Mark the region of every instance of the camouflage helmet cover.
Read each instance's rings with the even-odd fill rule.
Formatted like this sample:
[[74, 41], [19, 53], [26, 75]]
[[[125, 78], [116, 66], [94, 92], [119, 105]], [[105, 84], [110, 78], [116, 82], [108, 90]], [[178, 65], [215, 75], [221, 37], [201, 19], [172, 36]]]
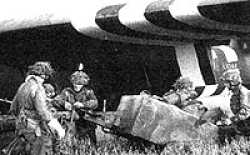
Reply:
[[232, 81], [236, 83], [240, 83], [242, 82], [240, 74], [240, 70], [238, 69], [231, 69], [226, 71], [225, 71], [222, 76], [221, 79], [221, 80], [226, 81]]
[[90, 79], [90, 78], [86, 73], [82, 71], [83, 69], [83, 64], [80, 64], [79, 67], [78, 71], [75, 71], [71, 76], [71, 83], [77, 85], [87, 85]]
[[193, 82], [189, 79], [191, 78], [185, 77], [180, 77], [180, 78], [176, 80], [176, 81], [173, 85], [173, 86], [175, 90], [179, 90], [191, 88], [193, 87]]
[[45, 75], [51, 77], [54, 72], [54, 71], [49, 62], [41, 61], [36, 62], [34, 65], [29, 66], [28, 69], [27, 75]]
[[88, 83], [90, 79], [89, 77], [85, 72], [81, 71], [78, 71], [74, 72], [71, 76], [71, 80], [72, 84], [80, 85], [84, 85], [88, 84]]

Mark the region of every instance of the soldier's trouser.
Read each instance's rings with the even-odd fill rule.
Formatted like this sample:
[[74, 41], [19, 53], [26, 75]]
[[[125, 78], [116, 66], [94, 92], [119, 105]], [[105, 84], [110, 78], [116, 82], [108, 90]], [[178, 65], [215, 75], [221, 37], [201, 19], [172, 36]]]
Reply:
[[52, 141], [49, 137], [41, 136], [42, 137], [37, 137], [34, 143], [32, 144], [31, 142], [31, 155], [53, 155], [53, 150], [52, 148], [53, 144], [52, 146]]
[[231, 141], [236, 135], [240, 135], [249, 136], [250, 134], [250, 118], [249, 118], [245, 120], [241, 120], [237, 122], [235, 122], [232, 124], [228, 126], [223, 126], [219, 127], [219, 132], [218, 132], [220, 140], [222, 143], [225, 142], [226, 138], [230, 143]]
[[96, 125], [92, 123], [80, 121], [76, 121], [76, 125], [77, 137], [79, 137], [79, 139], [83, 139], [87, 137], [89, 138], [90, 142], [92, 145], [96, 145], [96, 132], [95, 134]]
[[10, 147], [6, 148], [7, 149], [3, 152], [7, 155], [53, 155], [52, 139], [49, 137], [43, 135], [43, 136], [38, 137], [33, 133], [26, 133], [22, 135], [20, 135], [15, 139], [13, 141]]
[[88, 138], [89, 136], [90, 142], [91, 144], [96, 145], [96, 138], [95, 129], [91, 130], [87, 133]]
[[46, 135], [42, 135], [38, 137], [33, 133], [29, 133], [31, 134], [25, 134], [24, 136], [26, 141], [26, 145], [25, 148], [28, 154], [31, 155], [53, 155], [53, 150], [52, 139], [51, 137]]
[[218, 132], [219, 138], [218, 136], [220, 144], [226, 144], [226, 142], [227, 140], [230, 144], [233, 138], [234, 138], [237, 133], [236, 133], [234, 128], [230, 125], [228, 126], [219, 126], [219, 128]]

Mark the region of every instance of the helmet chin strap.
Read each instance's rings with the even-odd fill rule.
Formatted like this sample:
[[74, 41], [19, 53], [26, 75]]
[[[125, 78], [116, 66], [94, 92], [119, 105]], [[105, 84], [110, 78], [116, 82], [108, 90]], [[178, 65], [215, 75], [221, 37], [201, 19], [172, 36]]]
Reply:
[[[231, 82], [229, 84], [230, 85], [230, 88], [238, 88], [240, 84], [240, 82], [238, 82], [237, 84], [233, 84]], [[232, 90], [232, 89], [231, 90]]]
[[82, 85], [78, 85], [80, 86], [73, 85], [74, 89], [74, 90], [78, 92], [82, 90], [84, 86]]

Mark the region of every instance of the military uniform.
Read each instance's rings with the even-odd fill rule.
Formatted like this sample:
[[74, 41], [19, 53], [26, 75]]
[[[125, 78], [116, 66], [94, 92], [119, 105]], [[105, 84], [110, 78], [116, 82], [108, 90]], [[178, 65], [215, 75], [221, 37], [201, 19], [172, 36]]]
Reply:
[[[89, 110], [93, 110], [97, 108], [98, 104], [98, 102], [93, 90], [89, 88], [83, 87], [81, 91], [77, 92], [75, 91], [71, 88], [65, 88], [62, 92], [61, 94], [56, 97], [56, 100], [63, 100], [72, 104], [73, 105], [75, 104], [73, 103], [79, 102], [83, 104], [84, 105], [84, 109]], [[85, 115], [84, 114], [84, 112], [78, 109], [76, 110], [79, 117], [79, 119], [75, 121], [76, 125], [77, 136], [82, 137], [89, 136], [90, 140], [94, 143], [96, 143], [96, 139], [95, 132], [96, 125], [93, 124], [85, 121], [81, 116]], [[64, 103], [62, 102], [56, 102], [59, 103]], [[63, 107], [63, 105], [60, 106]]]
[[247, 119], [250, 115], [250, 110], [249, 95], [250, 91], [245, 87], [242, 85], [242, 81], [240, 76], [240, 72], [238, 68], [234, 68], [232, 69], [228, 69], [228, 70], [224, 72], [222, 79], [224, 81], [224, 85], [228, 88], [231, 95], [230, 102], [230, 106], [231, 110], [235, 116], [231, 119], [234, 121], [243, 120]]
[[56, 109], [53, 104], [53, 102], [54, 104], [53, 99], [55, 95], [55, 89], [52, 84], [48, 83], [44, 83], [46, 84], [43, 84], [44, 90], [45, 88], [46, 98], [47, 96], [46, 101], [48, 108], [52, 114], [54, 116], [52, 117], [58, 118], [57, 110]]
[[197, 94], [193, 87], [193, 82], [187, 77], [179, 77], [181, 78], [177, 79], [175, 83], [173, 84], [174, 90], [171, 90], [163, 95], [163, 100], [164, 98], [166, 102], [170, 104], [175, 105], [180, 108], [182, 109], [186, 107], [191, 99], [195, 98], [197, 95]]
[[219, 137], [222, 143], [223, 142], [224, 144], [226, 137], [229, 142], [230, 142], [234, 136], [239, 134], [242, 135], [250, 135], [249, 128], [250, 130], [250, 112], [249, 93], [250, 93], [249, 90], [240, 84], [232, 90], [231, 91], [230, 93], [232, 93], [230, 100], [230, 106], [231, 110], [234, 115], [234, 116], [229, 119], [232, 121], [232, 124], [228, 125], [229, 124], [220, 127], [219, 130]]
[[238, 89], [233, 92], [233, 93], [230, 100], [230, 106], [232, 111], [235, 116], [234, 115], [234, 120], [243, 120], [247, 119], [250, 115], [250, 106], [249, 97], [250, 93], [248, 89], [245, 87], [241, 85], [239, 87], [234, 89]]
[[[59, 95], [55, 97], [55, 101], [56, 101], [54, 105], [59, 109], [65, 109], [71, 111], [71, 118], [74, 117], [74, 122], [69, 122], [69, 119], [66, 123], [70, 124], [71, 131], [74, 125], [76, 130], [75, 134], [76, 140], [78, 142], [80, 142], [84, 139], [89, 138], [91, 144], [95, 144], [96, 142], [96, 138], [95, 131], [96, 125], [92, 123], [88, 122], [83, 119], [86, 110], [93, 110], [97, 108], [98, 104], [98, 102], [93, 90], [88, 87], [87, 86], [90, 79], [88, 75], [86, 73], [79, 69], [78, 71], [74, 72], [71, 76], [71, 82], [73, 86], [73, 88], [65, 88]], [[73, 133], [71, 132], [67, 132], [66, 130], [66, 138], [68, 133]], [[77, 112], [74, 115], [73, 112]], [[73, 139], [75, 138], [71, 138], [71, 142]], [[74, 108], [76, 110], [71, 110]]]
[[52, 133], [52, 130], [56, 131], [60, 137], [64, 136], [65, 132], [62, 128], [58, 122], [53, 116], [48, 107], [46, 101], [46, 95], [45, 90], [42, 84], [45, 79], [50, 75], [51, 69], [49, 63], [45, 62], [38, 62], [31, 66], [30, 65], [29, 71], [24, 83], [20, 86], [15, 96], [10, 108], [10, 112], [16, 116], [16, 132], [17, 140], [15, 144], [6, 151], [6, 153], [15, 154], [21, 152], [28, 155], [53, 155], [53, 151], [52, 140], [54, 133]]
[[[221, 77], [221, 80], [226, 87], [228, 88], [229, 92], [229, 96], [231, 96], [230, 101], [230, 108], [234, 116], [230, 117], [231, 122], [232, 120], [232, 124], [228, 127], [234, 127], [228, 135], [239, 134], [250, 134], [249, 130], [250, 128], [250, 117], [249, 119], [250, 113], [250, 109], [249, 96], [250, 92], [247, 88], [242, 85], [242, 80], [240, 74], [240, 69], [238, 63], [238, 58], [233, 61], [227, 62], [226, 61], [223, 65], [224, 71]], [[223, 130], [223, 127], [221, 133], [225, 132], [226, 134], [226, 130]]]
[[28, 154], [37, 155], [53, 154], [52, 149], [52, 144], [51, 133], [47, 124], [53, 117], [46, 104], [46, 96], [45, 91], [42, 85], [38, 84], [36, 78], [33, 76], [27, 76], [25, 83], [22, 84], [18, 90], [16, 95], [11, 106], [11, 111], [15, 114], [17, 118], [16, 125], [16, 130], [17, 136], [22, 136], [26, 142], [25, 146], [25, 150]]

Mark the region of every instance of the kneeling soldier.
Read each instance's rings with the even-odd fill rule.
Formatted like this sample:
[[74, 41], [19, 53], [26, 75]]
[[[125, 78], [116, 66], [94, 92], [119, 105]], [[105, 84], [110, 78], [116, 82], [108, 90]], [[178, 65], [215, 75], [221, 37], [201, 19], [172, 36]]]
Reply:
[[[98, 106], [98, 101], [92, 89], [88, 87], [88, 84], [90, 79], [88, 75], [84, 72], [82, 70], [81, 66], [79, 66], [79, 70], [75, 72], [71, 75], [71, 81], [73, 88], [69, 87], [70, 88], [65, 88], [61, 93], [61, 94], [56, 97], [56, 100], [62, 100], [67, 102], [57, 102], [59, 103], [63, 103], [63, 107], [67, 109], [71, 109], [73, 105], [75, 108], [76, 106], [77, 113], [79, 116], [75, 123], [76, 127], [76, 132], [77, 134], [78, 140], [82, 140], [84, 138], [88, 137], [90, 140], [91, 144], [96, 144], [96, 138], [95, 131], [96, 125], [92, 123], [88, 122], [81, 118], [85, 115], [84, 109], [85, 110], [93, 110], [97, 108]], [[79, 110], [82, 109], [84, 110]]]

